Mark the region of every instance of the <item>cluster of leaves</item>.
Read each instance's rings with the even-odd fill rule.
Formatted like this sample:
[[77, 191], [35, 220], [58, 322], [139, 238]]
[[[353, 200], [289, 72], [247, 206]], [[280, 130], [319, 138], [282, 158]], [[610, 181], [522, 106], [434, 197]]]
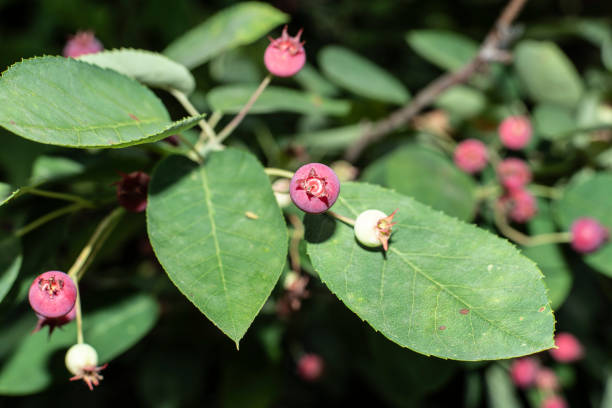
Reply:
[[[366, 209], [398, 210], [389, 252], [363, 248], [354, 238], [351, 227], [326, 214], [305, 216], [292, 207], [280, 208], [263, 165], [293, 170], [306, 161], [334, 161], [365, 132], [354, 112], [363, 101], [373, 101], [387, 111], [410, 102], [411, 94], [400, 80], [358, 53], [340, 45], [325, 45], [296, 77], [268, 87], [253, 106], [241, 138], [229, 138], [231, 146], [220, 151], [202, 150], [204, 162], [195, 161], [191, 147], [200, 139], [194, 127], [201, 121], [238, 113], [255, 89], [261, 73], [246, 50], [290, 17], [265, 3], [242, 3], [219, 12], [169, 45], [163, 53], [119, 48], [74, 59], [50, 56], [27, 59], [7, 68], [0, 80], [0, 126], [13, 134], [3, 133], [0, 219], [7, 225], [0, 241], [0, 306], [5, 316], [0, 352], [0, 393], [10, 395], [35, 394], [57, 381], [47, 368], [55, 353], [75, 343], [73, 323], [48, 340], [43, 332], [28, 336], [36, 318], [24, 310], [26, 288], [41, 269], [67, 269], [103, 214], [115, 205], [112, 185], [118, 171], [151, 170], [146, 217], [126, 216], [99, 255], [100, 261], [83, 280], [81, 290], [85, 311], [84, 334], [103, 362], [112, 360], [150, 333], [160, 315], [159, 303], [184, 313], [193, 312], [181, 304], [168, 280], [237, 346], [259, 314], [263, 328], [254, 333], [274, 364], [289, 325], [272, 317], [284, 289], [270, 295], [284, 273], [289, 272], [288, 251], [297, 238], [299, 273], [312, 273], [317, 291], [309, 303], [341, 311], [312, 313], [332, 334], [321, 351], [331, 362], [332, 384], [348, 377], [330, 355], [334, 347], [361, 353], [353, 368], [388, 401], [399, 405], [414, 402], [449, 379], [458, 366], [400, 349], [387, 340], [423, 354], [454, 360], [492, 360], [528, 355], [553, 347], [554, 310], [561, 306], [573, 285], [571, 267], [557, 243], [525, 248], [523, 253], [496, 233], [490, 197], [482, 194], [496, 183], [493, 169], [486, 169], [478, 181], [456, 169], [448, 155], [449, 140], [476, 137], [497, 150], [496, 124], [511, 113], [531, 113], [535, 137], [525, 153], [538, 181], [552, 187], [525, 231], [534, 234], [568, 230], [576, 217], [591, 216], [612, 228], [607, 199], [612, 188], [610, 168], [610, 109], [605, 100], [611, 88], [602, 68], [582, 77], [558, 45], [529, 33], [515, 45], [513, 66], [495, 65], [466, 84], [453, 87], [434, 101], [435, 111], [415, 120], [417, 131], [403, 130], [363, 155], [359, 181], [344, 182], [333, 212], [353, 218]], [[454, 32], [414, 29], [405, 36], [412, 51], [442, 70], [455, 71], [475, 56], [478, 43]], [[190, 96], [204, 114], [172, 121], [165, 92]], [[258, 114], [299, 114], [300, 124], [297, 134], [279, 135]], [[612, 275], [612, 245], [583, 258], [605, 280]], [[497, 365], [485, 369], [491, 396], [511, 393], [508, 374]], [[197, 89], [192, 70], [205, 64], [220, 85], [206, 90]], [[603, 63], [609, 65], [611, 30], [604, 24], [592, 37], [602, 49]], [[51, 191], [82, 198], [63, 208], [54, 198], [32, 198]], [[388, 341], [354, 319], [327, 295], [329, 291]], [[162, 139], [179, 133], [189, 144], [172, 147]], [[177, 370], [194, 368], [186, 354], [175, 362]], [[478, 367], [469, 366], [472, 386], [479, 393]], [[365, 345], [346, 345], [352, 332], [366, 339]], [[245, 367], [240, 361], [223, 372], [230, 378]], [[142, 379], [143, 390], [156, 387], [152, 374]], [[159, 373], [167, 362], [164, 358], [149, 363]], [[130, 263], [138, 268], [131, 278], [125, 279]], [[190, 384], [172, 384], [177, 395]], [[147, 249], [144, 227], [155, 256]], [[168, 277], [158, 273], [156, 257]], [[256, 369], [250, 387], [257, 388]], [[206, 376], [200, 367], [193, 378]], [[346, 333], [332, 333], [347, 324]], [[143, 262], [134, 264], [135, 251]], [[307, 347], [317, 350], [317, 339]], [[218, 337], [209, 347], [224, 342]], [[55, 214], [47, 224], [45, 214]]]

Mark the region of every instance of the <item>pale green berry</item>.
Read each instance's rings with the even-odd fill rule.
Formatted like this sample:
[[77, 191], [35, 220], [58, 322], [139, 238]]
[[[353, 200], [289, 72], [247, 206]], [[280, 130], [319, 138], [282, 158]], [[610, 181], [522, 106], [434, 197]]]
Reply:
[[354, 228], [356, 239], [363, 245], [369, 247], [377, 247], [382, 245], [377, 229], [377, 225], [379, 221], [388, 216], [380, 210], [370, 209], [363, 212], [357, 217]]
[[71, 347], [66, 354], [65, 359], [65, 363], [68, 370], [75, 375], [82, 375], [84, 368], [92, 367], [96, 367], [98, 362], [98, 356], [96, 350], [88, 344], [81, 343], [83, 344], [76, 344]]

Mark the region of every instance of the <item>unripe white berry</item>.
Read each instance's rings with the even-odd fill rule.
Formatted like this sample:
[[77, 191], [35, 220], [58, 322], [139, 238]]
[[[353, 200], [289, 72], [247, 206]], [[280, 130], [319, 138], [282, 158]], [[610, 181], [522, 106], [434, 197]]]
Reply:
[[354, 228], [355, 235], [358, 241], [365, 246], [370, 247], [377, 247], [382, 245], [377, 232], [377, 225], [379, 221], [388, 216], [380, 210], [370, 209], [363, 212], [357, 217]]
[[84, 369], [89, 368], [90, 369], [97, 366], [98, 360], [98, 356], [96, 350], [88, 344], [81, 343], [83, 344], [76, 344], [71, 347], [66, 354], [65, 359], [65, 363], [67, 368], [73, 375], [83, 375]]

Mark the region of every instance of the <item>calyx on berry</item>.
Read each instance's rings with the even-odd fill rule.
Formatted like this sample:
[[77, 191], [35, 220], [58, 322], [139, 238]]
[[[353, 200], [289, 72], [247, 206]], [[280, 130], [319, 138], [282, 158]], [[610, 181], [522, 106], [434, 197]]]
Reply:
[[37, 324], [35, 328], [32, 333], [40, 331], [43, 327], [48, 326], [49, 328], [49, 338], [56, 327], [60, 327], [72, 321], [76, 318], [76, 309], [74, 306], [68, 313], [62, 316], [55, 318], [51, 318], [47, 317], [37, 314], [38, 320]]
[[382, 245], [386, 252], [388, 249], [388, 243], [392, 230], [392, 226], [396, 224], [396, 222], [391, 222], [396, 213], [397, 209], [387, 216], [384, 212], [374, 209], [370, 209], [363, 212], [356, 218], [354, 229], [355, 235], [358, 241], [365, 246], [370, 247], [377, 247]]
[[320, 163], [310, 163], [299, 168], [295, 173], [291, 181], [289, 190], [291, 198], [295, 205], [302, 210], [308, 213], [320, 213], [329, 209], [335, 202], [338, 196], [340, 189], [340, 182], [334, 171], [329, 167]]
[[45, 318], [58, 318], [67, 314], [72, 310], [75, 304], [77, 295], [77, 288], [74, 282], [66, 273], [59, 271], [47, 271], [35, 278], [30, 287], [28, 297], [31, 306], [36, 314]]
[[103, 376], [99, 374], [100, 371], [107, 367], [108, 364], [98, 367], [98, 356], [96, 351], [91, 345], [83, 343], [72, 345], [66, 354], [65, 359], [66, 368], [74, 375], [69, 381], [82, 380], [86, 383], [90, 390], [93, 390], [93, 387], [98, 385]]
[[295, 37], [290, 37], [287, 31], [287, 26], [285, 26], [282, 33], [281, 37], [274, 39], [270, 38], [271, 43], [268, 46], [264, 55], [264, 63], [269, 72], [280, 77], [287, 77], [292, 76], [299, 72], [304, 65], [306, 60], [306, 55], [303, 46], [304, 42], [300, 42], [300, 38], [303, 30], [301, 28]]

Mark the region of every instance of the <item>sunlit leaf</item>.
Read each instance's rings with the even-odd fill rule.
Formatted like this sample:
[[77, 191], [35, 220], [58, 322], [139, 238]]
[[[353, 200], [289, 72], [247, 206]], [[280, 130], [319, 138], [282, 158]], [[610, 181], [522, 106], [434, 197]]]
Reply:
[[164, 51], [165, 55], [191, 69], [209, 60], [224, 51], [242, 45], [249, 44], [260, 38], [275, 27], [288, 21], [288, 16], [269, 4], [257, 2], [244, 2], [222, 10], [171, 43]]
[[358, 183], [344, 183], [340, 197], [333, 208], [334, 212], [354, 219], [365, 209], [378, 209], [388, 214], [397, 209], [389, 251], [365, 249], [354, 238], [353, 228], [327, 215], [307, 215], [304, 220], [310, 258], [321, 279], [351, 310], [392, 341], [423, 354], [459, 360], [479, 360], [507, 358], [533, 353], [553, 347], [554, 320], [540, 272], [533, 262], [523, 256], [508, 242], [490, 233], [437, 212], [407, 197], [376, 186]]
[[122, 147], [155, 141], [194, 126], [202, 117], [192, 117], [172, 123], [164, 106], [154, 93], [136, 81], [114, 71], [69, 58], [55, 57], [42, 57], [25, 60], [10, 67], [0, 78], [0, 125], [24, 138], [42, 143], [72, 147]]
[[[204, 165], [200, 166], [181, 156], [169, 156], [156, 167], [150, 184], [147, 217], [148, 234], [156, 254], [171, 280], [185, 296], [220, 329], [237, 344], [244, 335], [268, 297], [282, 272], [287, 252], [287, 231], [282, 215], [272, 192], [269, 180], [260, 163], [249, 153], [232, 149], [211, 153]], [[247, 212], [256, 215], [248, 217]]]

